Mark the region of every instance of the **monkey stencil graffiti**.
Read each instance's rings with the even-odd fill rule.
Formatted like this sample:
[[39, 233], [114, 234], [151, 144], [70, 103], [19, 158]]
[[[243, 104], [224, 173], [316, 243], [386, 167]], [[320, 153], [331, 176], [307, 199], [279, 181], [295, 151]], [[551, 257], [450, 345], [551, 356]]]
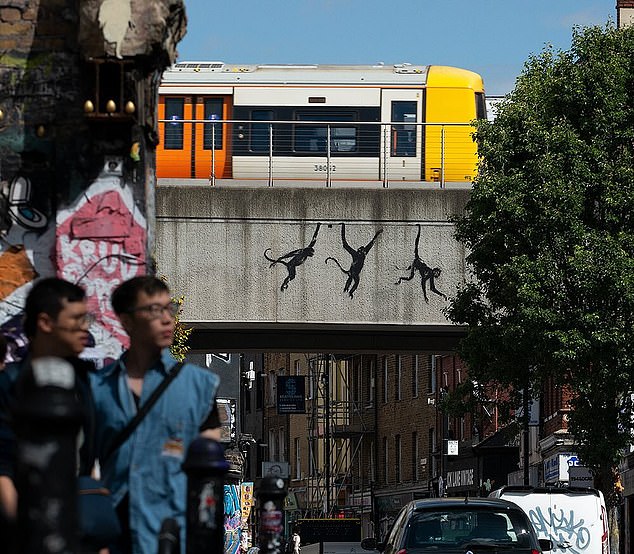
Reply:
[[414, 255], [414, 259], [408, 267], [404, 271], [410, 271], [409, 275], [401, 277], [394, 283], [398, 285], [403, 281], [408, 281], [412, 280], [417, 272], [420, 274], [421, 284], [424, 300], [428, 302], [426, 287], [429, 281], [429, 290], [440, 296], [446, 300], [446, 295], [439, 291], [435, 285], [435, 280], [441, 275], [441, 269], [438, 267], [432, 268], [422, 261], [419, 255], [419, 246], [421, 231], [421, 224], [417, 224], [418, 232], [415, 240]]
[[277, 264], [282, 264], [286, 267], [288, 274], [283, 281], [280, 290], [283, 291], [287, 289], [290, 281], [296, 277], [296, 269], [305, 262], [308, 258], [314, 255], [314, 249], [321, 224], [322, 223], [318, 223], [314, 232], [311, 242], [306, 247], [294, 250], [284, 255], [277, 258], [272, 258], [267, 254], [271, 249], [267, 248], [264, 253], [264, 257], [271, 262], [269, 267], [273, 267]]
[[347, 292], [351, 299], [354, 297], [354, 293], [358, 287], [360, 279], [360, 274], [365, 262], [366, 257], [379, 236], [383, 232], [383, 228], [378, 231], [367, 245], [358, 247], [356, 250], [349, 245], [346, 239], [345, 232], [345, 223], [341, 223], [341, 238], [343, 246], [347, 252], [351, 255], [352, 259], [349, 270], [344, 269], [338, 260], [333, 257], [326, 258], [325, 263], [327, 264], [329, 260], [334, 261], [341, 271], [348, 276], [344, 288], [344, 292]]

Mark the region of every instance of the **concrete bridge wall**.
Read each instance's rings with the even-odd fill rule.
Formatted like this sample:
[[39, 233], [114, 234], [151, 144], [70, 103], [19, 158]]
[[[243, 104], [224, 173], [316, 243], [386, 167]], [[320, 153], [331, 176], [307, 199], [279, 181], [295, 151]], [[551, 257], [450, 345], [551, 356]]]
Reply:
[[[440, 272], [434, 279], [438, 292], [450, 296], [465, 279], [464, 249], [454, 238], [454, 225], [449, 221], [451, 216], [462, 213], [470, 190], [438, 189], [363, 189], [216, 187], [180, 184], [159, 186], [157, 193], [156, 255], [159, 273], [166, 275], [174, 292], [186, 296], [184, 319], [200, 330], [208, 329], [215, 333], [240, 330], [241, 335], [254, 330], [294, 333], [301, 331], [314, 334], [318, 330], [334, 332], [333, 339], [354, 330], [365, 333], [371, 342], [376, 331], [402, 333], [424, 334], [455, 335], [458, 329], [448, 322], [442, 311], [448, 301], [430, 289], [431, 279], [425, 280], [427, 302], [424, 297], [420, 272], [397, 285], [399, 277], [410, 277], [419, 228], [418, 258], [428, 275], [436, 267]], [[355, 250], [374, 241], [365, 256], [354, 254], [363, 265], [358, 275], [358, 287], [351, 296], [344, 290], [354, 258], [343, 246], [342, 222], [347, 243]], [[355, 285], [352, 278], [348, 291]], [[293, 260], [301, 262], [293, 268]]]

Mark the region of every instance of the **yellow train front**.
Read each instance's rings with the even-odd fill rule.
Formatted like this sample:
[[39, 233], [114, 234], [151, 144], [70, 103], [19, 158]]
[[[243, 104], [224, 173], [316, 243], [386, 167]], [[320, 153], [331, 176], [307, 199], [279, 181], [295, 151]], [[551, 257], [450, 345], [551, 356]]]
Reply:
[[473, 120], [486, 117], [483, 79], [474, 72], [446, 66], [386, 65], [235, 65], [218, 62], [182, 62], [165, 71], [159, 91], [159, 121], [160, 143], [157, 150], [157, 176], [161, 179], [214, 179], [266, 182], [287, 180], [365, 182], [470, 182], [475, 175], [477, 162], [476, 144], [473, 140]]

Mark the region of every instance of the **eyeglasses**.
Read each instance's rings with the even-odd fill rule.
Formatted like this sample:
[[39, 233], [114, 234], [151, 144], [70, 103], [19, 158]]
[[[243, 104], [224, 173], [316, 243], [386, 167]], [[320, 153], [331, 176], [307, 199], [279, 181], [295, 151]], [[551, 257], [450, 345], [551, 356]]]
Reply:
[[81, 330], [90, 328], [97, 320], [96, 313], [88, 312], [77, 316], [71, 316], [74, 323], [76, 324], [71, 327], [58, 325], [57, 324], [57, 328], [63, 331], [75, 332]]
[[157, 319], [162, 317], [166, 311], [170, 317], [175, 317], [178, 313], [180, 309], [180, 304], [176, 302], [171, 302], [166, 305], [156, 304], [152, 304], [144, 306], [140, 306], [135, 308], [130, 309], [126, 312], [131, 313], [138, 311], [142, 311], [145, 312], [149, 315], [151, 319]]

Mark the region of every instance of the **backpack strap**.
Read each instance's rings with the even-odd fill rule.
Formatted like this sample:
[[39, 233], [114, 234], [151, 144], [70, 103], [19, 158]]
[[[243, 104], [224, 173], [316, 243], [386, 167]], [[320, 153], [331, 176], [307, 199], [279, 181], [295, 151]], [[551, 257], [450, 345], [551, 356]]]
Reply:
[[184, 364], [183, 362], [178, 362], [160, 384], [152, 393], [145, 403], [139, 409], [135, 415], [122, 430], [118, 433], [109, 447], [103, 459], [100, 463], [103, 467], [116, 450], [128, 439], [172, 381], [177, 377]]

